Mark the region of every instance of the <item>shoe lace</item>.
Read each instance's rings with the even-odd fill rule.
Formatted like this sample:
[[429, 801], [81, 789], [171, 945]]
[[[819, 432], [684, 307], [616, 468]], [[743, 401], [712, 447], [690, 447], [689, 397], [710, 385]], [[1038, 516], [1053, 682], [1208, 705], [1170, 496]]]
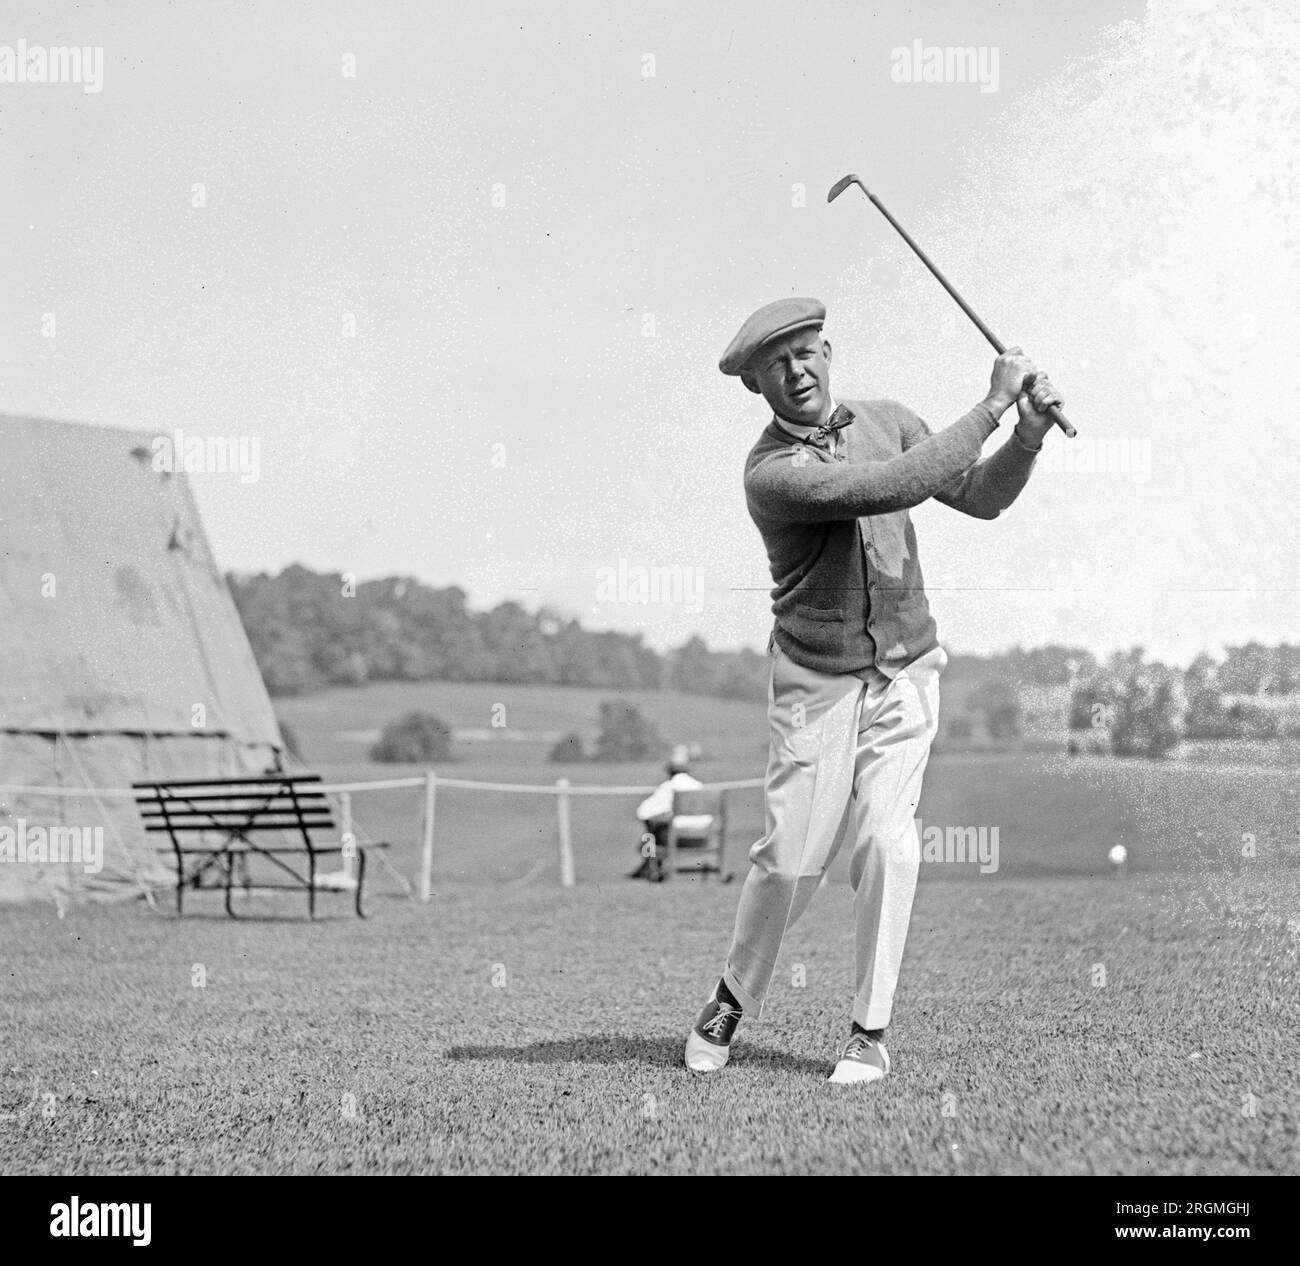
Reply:
[[733, 1018], [738, 1020], [742, 1014], [741, 1010], [721, 1001], [717, 1001], [718, 1010], [716, 1014], [707, 1021], [701, 1025], [701, 1031], [712, 1036], [721, 1036]]
[[864, 1032], [855, 1032], [851, 1037], [845, 1048], [844, 1058], [853, 1058], [859, 1056], [872, 1046], [878, 1043], [878, 1039]]

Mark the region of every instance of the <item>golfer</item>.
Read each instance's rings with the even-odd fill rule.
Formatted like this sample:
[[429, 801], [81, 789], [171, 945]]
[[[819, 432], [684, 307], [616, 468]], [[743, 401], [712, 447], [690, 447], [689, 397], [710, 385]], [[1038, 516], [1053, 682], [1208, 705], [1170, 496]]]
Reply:
[[[720, 361], [720, 369], [763, 397], [774, 414], [747, 458], [743, 477], [748, 509], [763, 539], [774, 583], [768, 706], [770, 745], [765, 788], [765, 835], [752, 847], [725, 971], [686, 1042], [685, 1063], [699, 1073], [723, 1068], [741, 1017], [759, 1017], [785, 933], [799, 918], [845, 839], [850, 846], [849, 879], [854, 893], [855, 985], [849, 1038], [829, 1080], [837, 1083], [870, 1082], [889, 1074], [885, 1043], [920, 864], [915, 818], [923, 776], [938, 721], [939, 679], [947, 661], [928, 607], [909, 509], [931, 498], [977, 518], [991, 519], [1010, 506], [1025, 485], [1052, 418], [1045, 410], [1063, 401], [1047, 378], [1015, 347], [995, 359], [989, 392], [967, 413], [938, 434], [907, 408], [890, 400], [836, 402], [830, 392], [831, 344], [821, 336], [826, 308], [814, 299], [785, 299], [765, 306], [746, 320]], [[1005, 444], [983, 461], [980, 448], [1014, 402], [1020, 418]]]

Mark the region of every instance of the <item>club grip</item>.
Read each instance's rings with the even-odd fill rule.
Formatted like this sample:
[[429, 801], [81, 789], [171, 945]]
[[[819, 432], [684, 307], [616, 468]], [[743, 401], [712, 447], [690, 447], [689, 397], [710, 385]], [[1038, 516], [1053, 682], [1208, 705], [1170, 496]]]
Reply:
[[1076, 430], [1063, 413], [1058, 405], [1052, 404], [1049, 408], [1049, 412], [1055, 423], [1065, 434], [1068, 438], [1074, 438], [1077, 434]]
[[[1054, 422], [1069, 438], [1073, 438], [1077, 435], [1077, 431], [1065, 416], [1058, 405], [1049, 405], [1048, 412]], [[1023, 381], [1022, 390], [1033, 386], [1039, 374], [1035, 372], [1026, 375]]]

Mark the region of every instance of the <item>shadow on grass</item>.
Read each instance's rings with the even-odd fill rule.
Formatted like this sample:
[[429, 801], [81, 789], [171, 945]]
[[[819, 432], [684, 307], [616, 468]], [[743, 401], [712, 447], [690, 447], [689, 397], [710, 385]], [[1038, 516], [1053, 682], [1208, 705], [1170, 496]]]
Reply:
[[[499, 1061], [536, 1064], [561, 1063], [611, 1064], [628, 1062], [683, 1067], [684, 1036], [634, 1036], [606, 1034], [536, 1042], [521, 1046], [499, 1045], [464, 1045], [451, 1047], [444, 1058], [454, 1061]], [[803, 1073], [827, 1071], [827, 1061], [798, 1056], [745, 1042], [737, 1046], [733, 1062], [735, 1067]]]
[[268, 912], [248, 913], [237, 910], [234, 916], [228, 915], [225, 911], [193, 910], [187, 907], [182, 915], [178, 915], [173, 905], [164, 910], [160, 908], [154, 912], [157, 916], [174, 923], [192, 923], [200, 924], [217, 922], [231, 925], [248, 924], [252, 925], [271, 924], [313, 926], [330, 924], [342, 921], [363, 922], [353, 911], [328, 913], [317, 912], [314, 918], [309, 917], [305, 909], [297, 914], [288, 913], [280, 914]]

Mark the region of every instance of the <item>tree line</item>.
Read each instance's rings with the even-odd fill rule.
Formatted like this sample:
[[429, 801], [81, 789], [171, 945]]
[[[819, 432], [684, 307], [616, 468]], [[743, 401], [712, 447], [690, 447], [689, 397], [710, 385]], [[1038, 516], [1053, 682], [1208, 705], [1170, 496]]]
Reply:
[[1260, 740], [1300, 737], [1300, 713], [1288, 697], [1300, 691], [1300, 648], [1284, 643], [1272, 648], [1254, 642], [1230, 648], [1222, 664], [1204, 652], [1185, 670], [1148, 660], [1140, 646], [1115, 655], [1076, 680], [1071, 693], [1068, 720], [1072, 751], [1095, 749], [1123, 756], [1161, 757], [1172, 751], [1181, 740], [1243, 739]]
[[[723, 698], [764, 699], [767, 691], [767, 656], [752, 650], [714, 651], [697, 635], [663, 654], [644, 644], [642, 634], [591, 630], [545, 606], [533, 613], [511, 600], [482, 611], [472, 611], [460, 586], [435, 587], [405, 576], [359, 581], [294, 565], [277, 574], [231, 575], [226, 578], [268, 689], [275, 695], [307, 693], [332, 685], [358, 685], [374, 680], [519, 682], [621, 689], [662, 689]], [[1222, 664], [1203, 655], [1187, 670], [1189, 691], [1208, 680], [1219, 695], [1286, 694], [1300, 689], [1300, 645], [1230, 647]], [[963, 667], [1012, 682], [1051, 685], [1092, 681], [1117, 670], [1081, 648], [1054, 644], [983, 657], [952, 655], [949, 672], [956, 675]]]

